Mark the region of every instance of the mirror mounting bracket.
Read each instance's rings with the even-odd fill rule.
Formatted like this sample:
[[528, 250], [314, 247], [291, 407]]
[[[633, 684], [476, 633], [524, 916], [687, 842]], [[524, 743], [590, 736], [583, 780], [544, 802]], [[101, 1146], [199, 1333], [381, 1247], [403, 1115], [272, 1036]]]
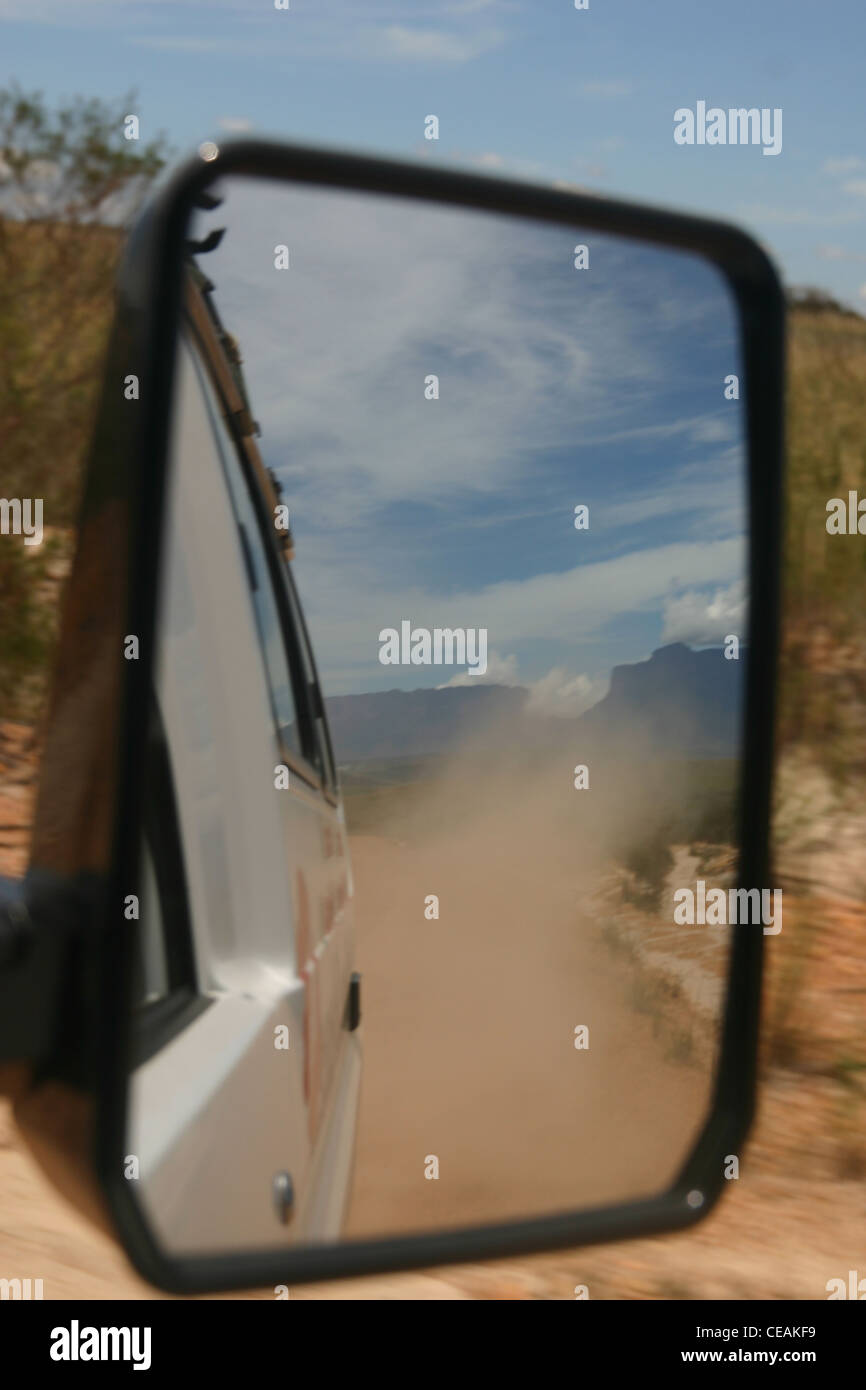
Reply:
[[72, 882], [46, 884], [30, 873], [25, 891], [7, 898], [0, 906], [0, 1062], [25, 1062], [41, 1068], [61, 1059], [63, 1075], [82, 1080], [87, 1070], [85, 1059], [89, 1051], [86, 999], [86, 921], [97, 922], [91, 885]]

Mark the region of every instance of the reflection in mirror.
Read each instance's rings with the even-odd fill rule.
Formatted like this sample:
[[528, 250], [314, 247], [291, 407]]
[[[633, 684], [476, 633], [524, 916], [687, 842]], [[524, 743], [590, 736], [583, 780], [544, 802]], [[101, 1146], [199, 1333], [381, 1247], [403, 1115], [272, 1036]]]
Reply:
[[[192, 241], [225, 227], [216, 250], [191, 252], [178, 354], [147, 816], [141, 973], [127, 1151], [142, 1205], [168, 1255], [420, 1231], [546, 1215], [657, 1194], [674, 1179], [701, 1130], [710, 1100], [727, 968], [734, 879], [741, 706], [746, 648], [746, 463], [736, 308], [721, 273], [698, 257], [576, 228], [348, 191], [282, 186], [236, 176], [214, 187], [220, 206], [197, 215]], [[353, 971], [361, 971], [362, 1027], [353, 1029]]]

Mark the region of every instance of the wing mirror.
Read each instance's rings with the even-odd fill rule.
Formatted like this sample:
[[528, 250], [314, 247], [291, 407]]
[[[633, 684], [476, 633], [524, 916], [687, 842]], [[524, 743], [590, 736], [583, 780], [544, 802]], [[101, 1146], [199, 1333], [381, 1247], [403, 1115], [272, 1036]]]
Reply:
[[780, 524], [783, 302], [776, 273], [758, 244], [730, 225], [565, 191], [291, 146], [245, 141], [204, 147], [151, 202], [128, 242], [58, 647], [28, 874], [8, 888], [2, 930], [0, 1053], [22, 1131], [54, 1179], [110, 1229], [147, 1279], [175, 1293], [277, 1285], [631, 1237], [687, 1227], [713, 1207], [742, 1152], [753, 1111], [763, 943], [784, 928], [768, 860]]

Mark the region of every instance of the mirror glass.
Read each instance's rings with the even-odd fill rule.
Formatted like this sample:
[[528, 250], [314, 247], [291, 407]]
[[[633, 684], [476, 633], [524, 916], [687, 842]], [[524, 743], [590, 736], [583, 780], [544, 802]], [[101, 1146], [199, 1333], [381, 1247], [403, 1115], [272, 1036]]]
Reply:
[[734, 893], [742, 699], [748, 624], [745, 418], [737, 309], [722, 273], [699, 256], [569, 226], [388, 196], [224, 176], [190, 227], [184, 320], [179, 329], [141, 893], [141, 943], [127, 1147], [130, 1180], [164, 1250], [173, 1256], [446, 1229], [571, 1211], [658, 1194], [674, 1180], [704, 1124], [714, 1078], [734, 911], [755, 910]]

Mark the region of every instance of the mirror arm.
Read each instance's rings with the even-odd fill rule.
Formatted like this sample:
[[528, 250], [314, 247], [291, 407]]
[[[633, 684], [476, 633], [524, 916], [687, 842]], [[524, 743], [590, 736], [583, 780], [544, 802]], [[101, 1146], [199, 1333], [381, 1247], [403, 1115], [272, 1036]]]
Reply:
[[62, 1056], [64, 1075], [80, 1078], [89, 1047], [85, 954], [86, 934], [83, 923], [96, 921], [94, 894], [90, 882], [44, 882], [31, 871], [23, 892], [7, 895], [0, 903], [0, 1062], [26, 1062], [37, 1066]]

